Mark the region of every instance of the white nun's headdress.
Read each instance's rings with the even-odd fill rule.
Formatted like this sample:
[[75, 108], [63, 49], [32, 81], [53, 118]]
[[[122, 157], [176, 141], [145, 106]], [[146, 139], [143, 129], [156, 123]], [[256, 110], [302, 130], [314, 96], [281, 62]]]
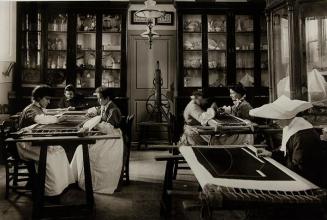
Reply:
[[299, 113], [313, 107], [311, 103], [305, 101], [297, 100], [292, 100], [286, 96], [283, 95], [276, 100], [272, 103], [263, 105], [261, 107], [250, 110], [249, 114], [252, 116], [256, 117], [272, 119], [289, 119], [293, 118]]

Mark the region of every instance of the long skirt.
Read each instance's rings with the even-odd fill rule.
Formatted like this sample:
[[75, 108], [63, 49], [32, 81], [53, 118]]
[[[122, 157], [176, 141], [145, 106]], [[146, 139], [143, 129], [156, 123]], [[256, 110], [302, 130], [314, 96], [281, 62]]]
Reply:
[[214, 145], [236, 145], [249, 144], [253, 144], [254, 142], [254, 138], [253, 134], [223, 134], [216, 136], [204, 135], [200, 135], [197, 131], [195, 127], [189, 125], [185, 125], [184, 128], [184, 132], [180, 140], [180, 144], [186, 146], [207, 145], [209, 144]]
[[208, 135], [200, 135], [197, 131], [195, 127], [188, 125], [184, 125], [184, 132], [180, 140], [180, 145], [189, 146], [203, 145], [207, 145], [210, 139], [210, 136]]
[[241, 145], [246, 144], [253, 145], [254, 143], [254, 138], [253, 134], [221, 134], [223, 135], [216, 136], [212, 138], [211, 143], [213, 145]]
[[[61, 194], [66, 187], [70, 184], [75, 182], [65, 150], [60, 146], [48, 146], [47, 154], [46, 169], [45, 192], [45, 196], [55, 196]], [[19, 155], [22, 160], [32, 160], [36, 162], [36, 165], [38, 165], [40, 152], [40, 146], [32, 146], [30, 142], [21, 142], [17, 143], [17, 147]]]
[[[90, 163], [92, 178], [93, 191], [97, 193], [110, 194], [114, 193], [119, 183], [120, 178], [122, 173], [123, 166], [124, 152], [124, 147], [123, 138], [117, 139], [99, 140], [94, 144], [89, 146], [89, 151]], [[83, 161], [83, 156], [82, 147], [80, 144], [77, 148], [73, 158], [71, 162], [71, 168], [73, 172], [75, 179], [78, 183], [81, 188], [85, 190], [84, 166]], [[115, 132], [118, 132], [121, 136], [121, 132], [119, 129], [115, 129]]]

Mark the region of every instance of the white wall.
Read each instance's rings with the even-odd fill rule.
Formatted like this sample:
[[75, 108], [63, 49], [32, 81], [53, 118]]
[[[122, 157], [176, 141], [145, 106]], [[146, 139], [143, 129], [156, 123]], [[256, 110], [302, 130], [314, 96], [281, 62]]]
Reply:
[[8, 92], [11, 91], [13, 78], [12, 75], [12, 70], [9, 75], [4, 74], [8, 67], [11, 62], [16, 62], [16, 2], [8, 1], [0, 1], [0, 61], [0, 117], [4, 117], [6, 115], [4, 111], [4, 105], [8, 105]]

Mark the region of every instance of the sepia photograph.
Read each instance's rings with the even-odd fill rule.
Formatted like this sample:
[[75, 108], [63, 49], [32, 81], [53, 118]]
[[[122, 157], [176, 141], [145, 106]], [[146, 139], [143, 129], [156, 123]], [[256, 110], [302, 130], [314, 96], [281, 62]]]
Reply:
[[64, 220], [68, 219], [87, 220], [327, 220], [327, 0], [92, 0], [0, 0], [0, 220]]

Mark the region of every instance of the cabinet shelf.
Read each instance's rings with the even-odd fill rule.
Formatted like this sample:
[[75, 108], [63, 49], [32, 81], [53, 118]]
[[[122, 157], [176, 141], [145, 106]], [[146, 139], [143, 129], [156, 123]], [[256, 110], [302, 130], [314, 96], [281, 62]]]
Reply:
[[218, 67], [214, 68], [208, 68], [208, 70], [215, 71], [213, 70], [222, 71], [226, 71], [226, 67]]
[[64, 68], [46, 68], [50, 71], [65, 71], [68, 69]]
[[209, 52], [219, 52], [223, 53], [226, 52], [226, 49], [208, 49]]
[[102, 52], [120, 52], [122, 51], [117, 49], [117, 50], [112, 49], [114, 50], [102, 50]]
[[238, 53], [252, 53], [256, 51], [252, 49], [250, 50], [251, 49], [247, 50], [241, 49], [239, 50], [235, 50], [237, 54]]
[[62, 34], [67, 34], [67, 30], [65, 31], [58, 31], [48, 30], [48, 34], [57, 34], [55, 33]]
[[208, 34], [213, 34], [211, 35], [220, 34], [227, 34], [227, 32], [225, 31], [217, 31], [219, 32], [208, 31]]
[[202, 52], [202, 49], [185, 49], [182, 51], [187, 52]]
[[122, 69], [120, 68], [114, 68], [102, 67], [103, 70], [105, 70], [118, 71]]
[[93, 69], [93, 71], [97, 69], [94, 67], [84, 67], [86, 68], [82, 67], [76, 67], [77, 70], [81, 71], [88, 70], [92, 71]]
[[254, 31], [235, 31], [235, 34], [254, 34]]
[[187, 34], [202, 34], [202, 32], [200, 31], [185, 31], [182, 33]]
[[190, 67], [183, 67], [184, 69], [191, 70], [202, 70], [202, 68], [200, 67], [196, 68]]
[[96, 50], [94, 49], [77, 49], [77, 53], [90, 52], [96, 52]]
[[66, 49], [62, 50], [52, 49], [48, 49], [48, 52], [67, 52], [67, 50]]
[[236, 70], [254, 70], [254, 67], [236, 67]]
[[95, 34], [98, 32], [94, 31], [77, 31], [78, 34]]
[[120, 30], [119, 32], [117, 31], [116, 31], [102, 31], [103, 34], [121, 34]]

